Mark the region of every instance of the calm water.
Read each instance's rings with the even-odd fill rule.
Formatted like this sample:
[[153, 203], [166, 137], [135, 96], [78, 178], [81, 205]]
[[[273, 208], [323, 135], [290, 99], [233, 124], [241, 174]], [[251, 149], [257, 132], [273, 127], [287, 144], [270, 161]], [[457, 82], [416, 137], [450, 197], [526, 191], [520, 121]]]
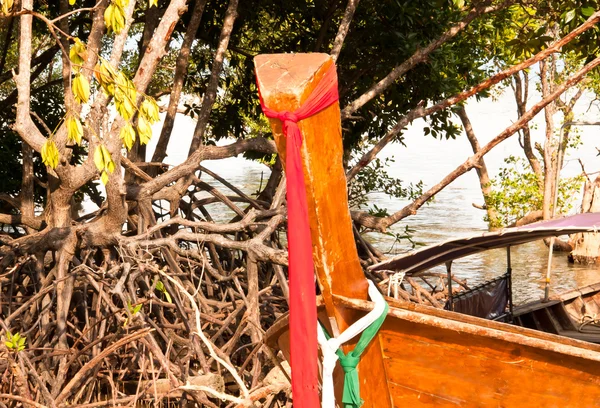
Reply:
[[[472, 203], [483, 203], [476, 174], [472, 171], [462, 176], [436, 196], [434, 201], [420, 209], [417, 214], [406, 219], [391, 228], [392, 232], [402, 233], [407, 225], [415, 230], [414, 240], [423, 244], [432, 244], [448, 239], [467, 236], [485, 231], [487, 226], [483, 220], [483, 211], [473, 207]], [[388, 169], [389, 174], [406, 182], [415, 182], [422, 180], [427, 188], [435, 184], [472, 154], [471, 148], [465, 136], [456, 140], [442, 141], [423, 136], [424, 121], [415, 121], [404, 133], [406, 147], [396, 144], [388, 146], [381, 152], [380, 157], [394, 157], [395, 161]], [[513, 285], [515, 304], [541, 297], [548, 258], [547, 249], [541, 241], [512, 248]], [[511, 95], [506, 93], [493, 100], [485, 100], [467, 105], [467, 110], [481, 145], [489, 141], [513, 121], [515, 110]], [[203, 164], [228, 180], [248, 194], [254, 194], [259, 189], [261, 177], [266, 181], [270, 172], [265, 166], [238, 158], [215, 161]], [[453, 263], [453, 270], [457, 275], [472, 284], [500, 275], [506, 270], [505, 250], [494, 250], [475, 255]], [[584, 285], [600, 281], [600, 269], [568, 264], [565, 254], [555, 254], [553, 260], [552, 293], [560, 292]], [[561, 174], [567, 177], [582, 172], [577, 159], [584, 161], [587, 172], [592, 173], [600, 170], [600, 164], [595, 147], [600, 146], [597, 127], [580, 128], [582, 145], [568, 156]], [[169, 146], [167, 163], [177, 164], [185, 158], [195, 122], [179, 115], [173, 131], [180, 138]], [[517, 139], [513, 138], [504, 142], [484, 157], [492, 177], [503, 164], [503, 159], [511, 154], [522, 155]], [[393, 254], [409, 251], [413, 247], [407, 242], [394, 243], [394, 239], [387, 235], [370, 233], [367, 238], [383, 251]], [[371, 201], [379, 207], [385, 207], [391, 213], [400, 209], [408, 203], [391, 199], [383, 194], [372, 194]], [[538, 115], [534, 122], [539, 128], [533, 128], [533, 142], [542, 142], [544, 126], [540, 126], [543, 116]], [[229, 211], [225, 206], [213, 205], [211, 212], [226, 218]], [[597, 120], [598, 110], [591, 109], [586, 115], [576, 119]], [[579, 111], [587, 111], [589, 98], [581, 98]], [[225, 188], [214, 182], [211, 177], [203, 174], [202, 179], [227, 192]], [[152, 153], [157, 138], [153, 138], [147, 155]], [[529, 98], [538, 99], [533, 91]], [[159, 132], [160, 126], [156, 124], [155, 135]]]
[[[408, 218], [391, 228], [391, 231], [402, 232], [407, 224], [415, 230], [414, 239], [423, 244], [434, 244], [448, 239], [467, 236], [486, 231], [486, 226], [482, 219], [482, 211], [472, 207], [471, 202], [478, 202], [478, 191], [460, 187], [451, 187], [440, 193], [433, 203], [420, 210], [417, 215]], [[544, 280], [548, 259], [548, 250], [541, 240], [512, 248], [513, 287], [515, 304], [543, 297]], [[475, 284], [502, 274], [506, 271], [506, 251], [502, 249], [483, 252], [453, 262], [453, 272], [470, 284]], [[266, 181], [269, 171], [265, 167], [239, 159], [229, 159], [223, 162], [205, 162], [207, 167], [225, 177], [249, 195], [258, 191], [261, 175]], [[553, 261], [552, 293], [560, 292], [600, 281], [600, 269], [567, 263], [566, 254], [554, 254]], [[406, 241], [395, 243], [393, 238], [384, 234], [370, 233], [367, 238], [381, 250], [391, 255], [412, 250], [412, 245]], [[392, 200], [381, 194], [374, 194], [371, 199], [379, 206], [385, 206], [392, 211], [400, 209], [404, 203]], [[223, 205], [211, 205], [211, 212], [227, 217], [232, 213]], [[220, 189], [225, 190], [207, 176], [202, 177], [211, 184]], [[433, 270], [445, 273], [445, 266], [440, 266]]]

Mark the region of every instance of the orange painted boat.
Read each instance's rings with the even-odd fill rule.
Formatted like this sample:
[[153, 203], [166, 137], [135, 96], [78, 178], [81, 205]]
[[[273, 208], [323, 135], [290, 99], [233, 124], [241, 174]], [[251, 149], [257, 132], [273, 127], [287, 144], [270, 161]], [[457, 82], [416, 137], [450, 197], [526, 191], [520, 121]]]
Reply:
[[[390, 308], [386, 319], [377, 335], [362, 354], [358, 367], [361, 397], [365, 408], [408, 407], [600, 407], [600, 346], [591, 343], [444, 310], [387, 299]], [[341, 127], [339, 105], [335, 103], [317, 114], [298, 122], [303, 139], [301, 151], [316, 274], [321, 292], [320, 321], [336, 336], [374, 307], [367, 299], [368, 284], [358, 258], [347, 200], [346, 181], [342, 163]], [[327, 54], [287, 54], [283, 55], [262, 55], [255, 58], [257, 81], [266, 105], [278, 111], [294, 111], [306, 100], [333, 62]], [[267, 333], [267, 345], [282, 350], [285, 356], [289, 351], [288, 319], [284, 317], [276, 322]], [[279, 119], [272, 119], [271, 124], [280, 155], [286, 156], [286, 144]], [[334, 373], [336, 400], [340, 401], [343, 378], [342, 370], [338, 367]], [[350, 341], [343, 348], [346, 353], [355, 346]]]

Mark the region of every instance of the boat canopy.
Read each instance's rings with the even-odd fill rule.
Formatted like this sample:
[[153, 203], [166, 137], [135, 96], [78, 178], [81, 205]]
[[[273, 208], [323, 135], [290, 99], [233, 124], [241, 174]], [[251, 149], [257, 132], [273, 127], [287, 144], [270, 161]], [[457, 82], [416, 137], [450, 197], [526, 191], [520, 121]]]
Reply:
[[369, 267], [369, 271], [379, 271], [383, 270], [400, 271], [410, 275], [423, 271], [444, 263], [483, 251], [517, 245], [549, 237], [579, 233], [600, 231], [600, 213], [584, 213], [552, 220], [539, 222], [519, 227], [503, 229], [499, 231], [487, 232], [469, 237], [449, 240], [438, 244], [425, 247], [384, 261]]

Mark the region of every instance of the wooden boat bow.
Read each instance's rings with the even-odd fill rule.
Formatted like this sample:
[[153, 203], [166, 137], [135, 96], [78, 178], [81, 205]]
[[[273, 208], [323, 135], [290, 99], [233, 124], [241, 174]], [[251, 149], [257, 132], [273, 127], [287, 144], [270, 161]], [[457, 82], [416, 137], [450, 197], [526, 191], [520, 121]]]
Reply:
[[[298, 122], [302, 137], [301, 158], [306, 190], [309, 223], [313, 246], [313, 256], [316, 275], [333, 331], [334, 336], [344, 330], [365, 313], [334, 305], [332, 294], [359, 299], [367, 299], [368, 285], [361, 267], [353, 236], [350, 214], [348, 209], [346, 180], [342, 165], [343, 153], [339, 104], [336, 102], [318, 113]], [[276, 111], [295, 111], [307, 100], [334, 63], [329, 54], [288, 54], [260, 55], [255, 58], [257, 83], [265, 105]], [[369, 373], [361, 376], [361, 393], [365, 403], [364, 407], [392, 407], [391, 401], [388, 395], [377, 390], [386, 382], [380, 343], [377, 336], [364, 353], [358, 368], [359, 373]], [[282, 121], [278, 119], [270, 119], [271, 125], [279, 153], [285, 164], [287, 141], [283, 134]], [[346, 352], [352, 349], [355, 343], [350, 342], [343, 348]]]
[[[532, 407], [600, 407], [600, 346], [519, 327], [410, 303], [390, 301], [390, 309], [386, 321], [363, 355], [358, 366], [364, 407]], [[353, 236], [347, 200], [346, 182], [342, 165], [342, 149], [339, 104], [333, 103], [323, 110], [297, 123], [303, 138], [300, 148], [301, 164], [305, 184], [314, 266], [324, 305], [320, 321], [331, 324], [334, 335], [344, 330], [372, 307], [366, 300], [368, 285], [360, 265]], [[294, 112], [305, 103], [334, 63], [326, 54], [286, 54], [282, 55], [262, 55], [255, 58], [257, 81], [265, 105], [272, 110]], [[269, 333], [285, 355], [289, 350], [290, 339], [286, 317], [274, 324]], [[271, 124], [280, 155], [285, 158], [287, 146], [280, 119], [273, 118]], [[317, 407], [318, 402], [312, 405], [294, 396], [294, 407]], [[353, 344], [348, 344], [344, 351], [352, 350]], [[342, 375], [337, 375], [339, 391]]]

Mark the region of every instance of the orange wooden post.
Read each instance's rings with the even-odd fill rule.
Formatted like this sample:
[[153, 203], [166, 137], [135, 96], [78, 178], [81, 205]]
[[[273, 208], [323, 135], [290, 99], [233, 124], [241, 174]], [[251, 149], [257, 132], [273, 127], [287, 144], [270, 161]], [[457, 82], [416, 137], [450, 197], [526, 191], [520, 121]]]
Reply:
[[[347, 198], [346, 180], [342, 163], [343, 152], [339, 103], [335, 103], [317, 114], [298, 123], [303, 139], [301, 150], [316, 273], [328, 315], [334, 318], [339, 330], [343, 331], [361, 316], [356, 311], [336, 306], [333, 301], [333, 294], [352, 298], [367, 299], [368, 285], [361, 267], [355, 244]], [[257, 79], [265, 105], [277, 111], [296, 111], [310, 94], [333, 62], [329, 54], [308, 54], [286, 54], [260, 55], [255, 58], [255, 63]], [[393, 407], [388, 391], [379, 335], [363, 353], [358, 369], [361, 385], [361, 395], [365, 402], [364, 407]], [[282, 123], [276, 119], [270, 120], [280, 156], [285, 164], [286, 142], [282, 132]], [[344, 347], [345, 351], [351, 350], [355, 342]]]

